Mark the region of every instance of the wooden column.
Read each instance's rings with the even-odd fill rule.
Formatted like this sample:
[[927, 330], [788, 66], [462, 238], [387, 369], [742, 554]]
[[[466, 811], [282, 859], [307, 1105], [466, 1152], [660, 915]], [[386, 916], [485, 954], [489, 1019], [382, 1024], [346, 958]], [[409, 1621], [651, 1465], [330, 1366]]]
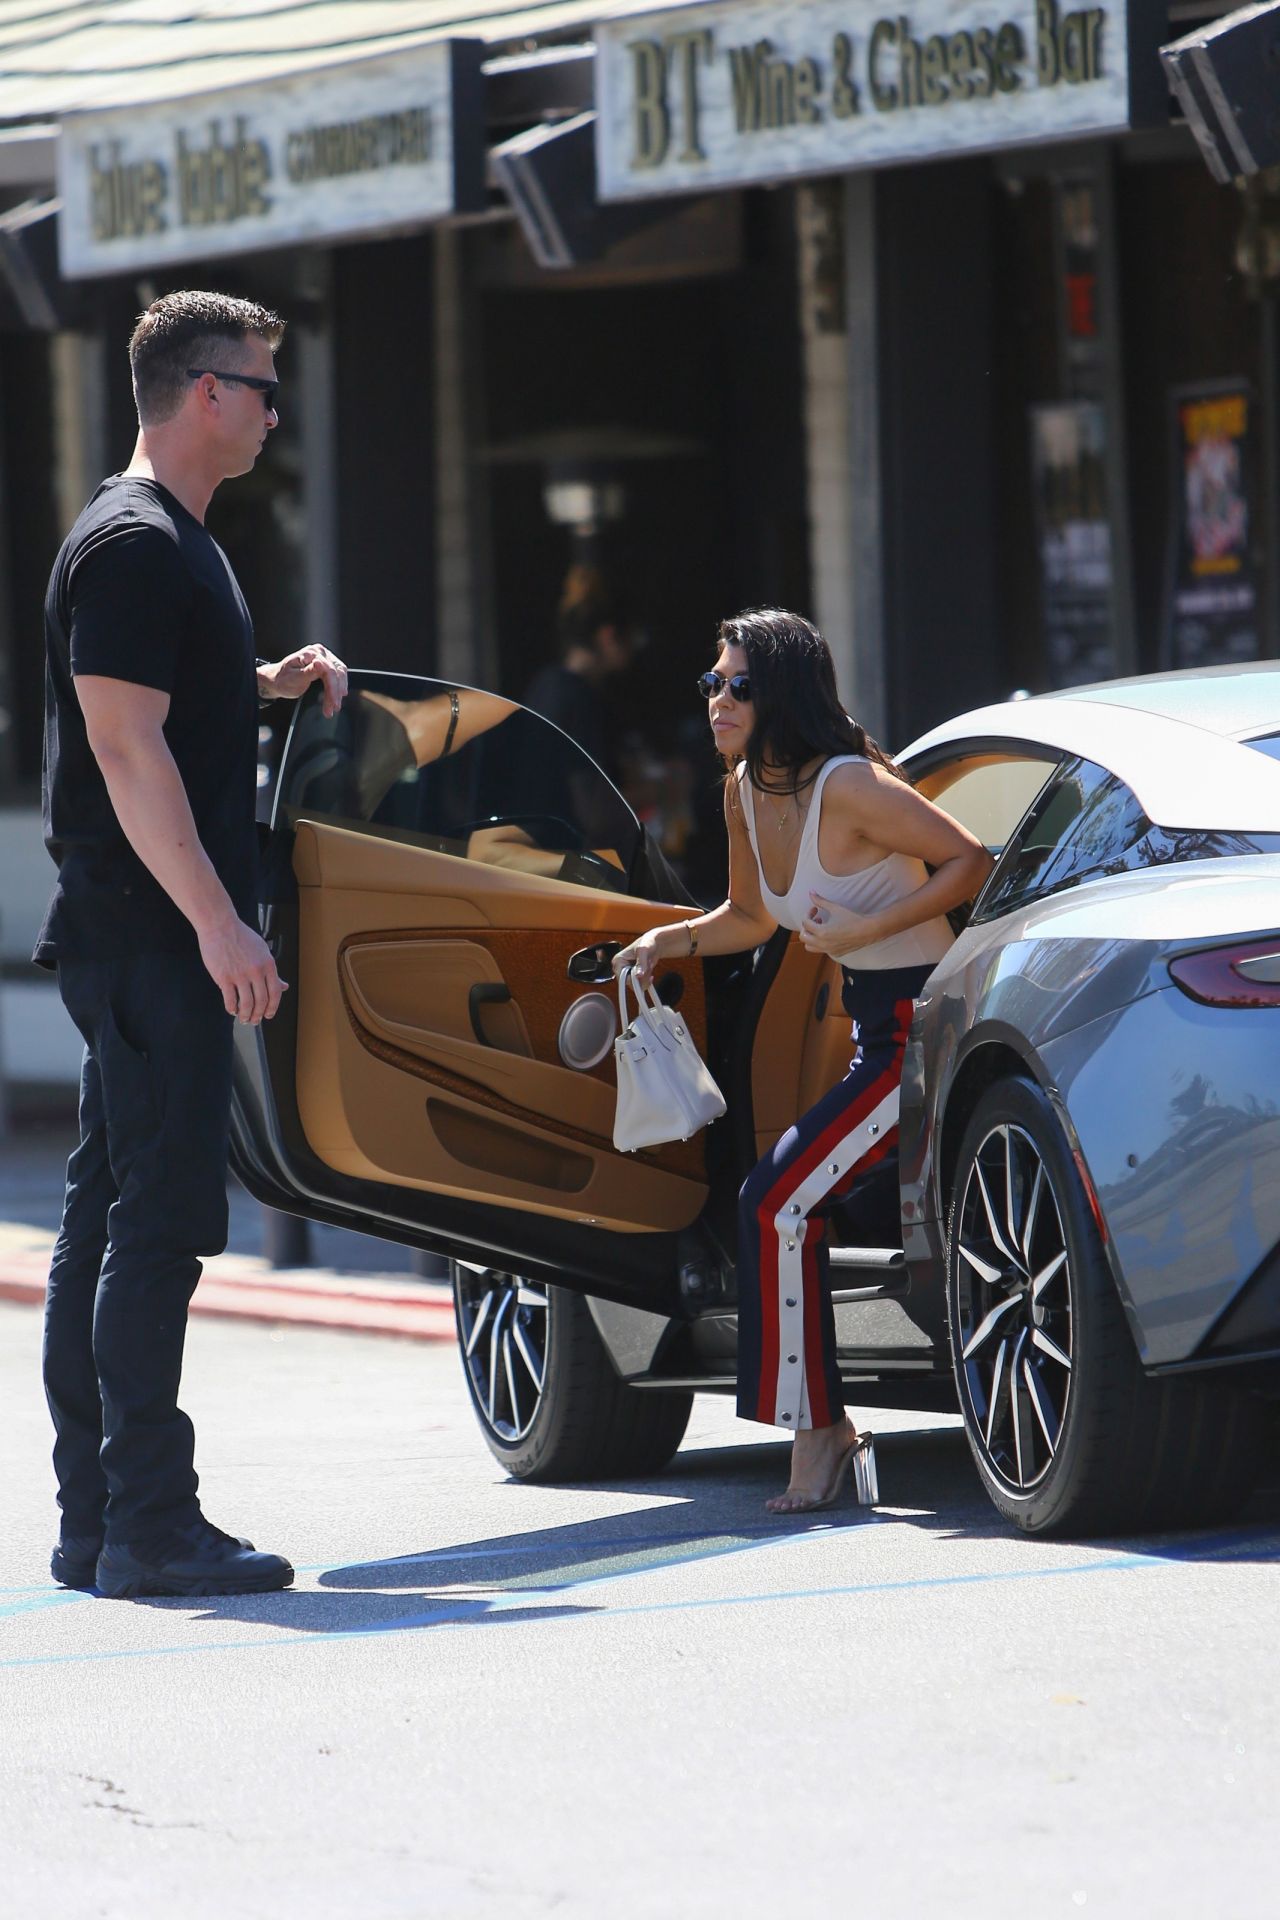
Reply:
[[851, 580], [851, 623], [847, 696], [857, 717], [875, 737], [888, 743], [890, 724], [888, 645], [885, 604], [885, 554], [882, 457], [880, 253], [877, 242], [878, 175], [865, 171], [845, 179], [845, 286], [849, 471], [848, 532]]
[[465, 232], [443, 226], [432, 236], [435, 253], [435, 303], [436, 516], [438, 668], [441, 677], [490, 688], [498, 687], [500, 673], [494, 629], [487, 490], [488, 470], [477, 457], [482, 438], [479, 370], [479, 306], [468, 270]]

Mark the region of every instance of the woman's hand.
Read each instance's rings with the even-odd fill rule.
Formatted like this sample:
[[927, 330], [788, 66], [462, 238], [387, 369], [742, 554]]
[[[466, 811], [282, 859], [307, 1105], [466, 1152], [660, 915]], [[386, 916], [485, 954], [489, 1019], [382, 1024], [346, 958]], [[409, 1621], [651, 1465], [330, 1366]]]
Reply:
[[800, 929], [800, 938], [806, 950], [836, 957], [873, 944], [882, 937], [879, 923], [874, 916], [860, 915], [810, 890], [810, 905]]
[[634, 967], [637, 984], [643, 989], [652, 983], [658, 957], [658, 940], [662, 929], [655, 928], [647, 931], [613, 957], [612, 965], [613, 973], [616, 979], [626, 967]]

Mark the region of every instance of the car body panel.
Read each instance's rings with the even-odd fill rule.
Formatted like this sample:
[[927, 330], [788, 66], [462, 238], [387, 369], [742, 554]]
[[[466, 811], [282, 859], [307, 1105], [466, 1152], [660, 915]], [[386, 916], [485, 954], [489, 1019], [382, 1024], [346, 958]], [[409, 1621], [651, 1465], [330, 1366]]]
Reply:
[[[1010, 940], [1029, 938], [1047, 941], [1079, 939], [1195, 943], [1202, 939], [1246, 937], [1252, 927], [1265, 935], [1277, 922], [1276, 902], [1280, 900], [1280, 853], [1257, 853], [1173, 863], [1102, 877], [1079, 884], [1068, 891], [1029, 903], [1021, 912], [967, 930], [958, 946], [977, 940], [990, 929]], [[955, 949], [940, 965], [947, 966], [955, 956]]]
[[1066, 695], [1056, 695], [979, 709], [937, 727], [911, 744], [902, 757], [907, 764], [967, 740], [973, 752], [989, 741], [1054, 747], [1065, 755], [1079, 755], [1110, 770], [1133, 791], [1152, 822], [1169, 830], [1280, 832], [1280, 763], [1233, 738], [1220, 736], [1187, 719]]
[[1192, 721], [1195, 725], [1226, 737], [1241, 738], [1276, 726], [1280, 708], [1280, 661], [1266, 660], [1226, 664], [1194, 671], [1177, 670], [1073, 687], [1072, 698], [1086, 700], [1092, 705], [1109, 705]]
[[1144, 1365], [1166, 1365], [1193, 1357], [1280, 1241], [1280, 1105], [1260, 1092], [1259, 1051], [1269, 1051], [1280, 1065], [1280, 1010], [1207, 1007], [1170, 986], [1046, 1044], [1040, 1058], [1068, 1112], [1108, 1228], [1126, 1307]]
[[1280, 1065], [1280, 1010], [1202, 1007], [1171, 984], [1167, 962], [1176, 953], [1252, 937], [1279, 937], [1280, 856], [1261, 855], [1106, 877], [966, 931], [931, 976], [913, 1027], [902, 1100], [900, 1174], [907, 1258], [916, 1297], [938, 1295], [947, 1199], [947, 1153], [957, 1147], [965, 1102], [952, 1111], [953, 1090], [990, 1055], [994, 1072], [1025, 1071], [1046, 1089], [1093, 1185], [1110, 1237], [1109, 1256], [1143, 1363], [1167, 1365], [1193, 1356], [1280, 1238], [1280, 1123], [1259, 1071], [1260, 1048]]

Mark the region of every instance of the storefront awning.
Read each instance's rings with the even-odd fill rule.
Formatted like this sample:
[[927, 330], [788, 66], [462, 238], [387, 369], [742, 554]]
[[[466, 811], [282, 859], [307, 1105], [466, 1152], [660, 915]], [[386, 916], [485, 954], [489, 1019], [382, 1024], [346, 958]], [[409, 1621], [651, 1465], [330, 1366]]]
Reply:
[[618, 0], [523, 0], [523, 4], [466, 4], [466, 0], [98, 0], [94, 5], [71, 0], [33, 0], [7, 21], [0, 15], [0, 125], [141, 105], [313, 71], [365, 55], [392, 54], [435, 38], [477, 39], [493, 50], [551, 37], [588, 39], [595, 20], [630, 10]]
[[[461, 0], [126, 0], [76, 6], [72, 0], [40, 0], [13, 19], [0, 14], [0, 139], [52, 124], [58, 127], [59, 252], [63, 276], [75, 280], [234, 254], [405, 231], [487, 207], [486, 92], [481, 70], [527, 65], [531, 45], [570, 61], [589, 53], [591, 30], [610, 0], [545, 0], [503, 5]], [[561, 188], [591, 177], [590, 133], [581, 143], [560, 143], [543, 160]], [[563, 182], [564, 156], [575, 162]]]

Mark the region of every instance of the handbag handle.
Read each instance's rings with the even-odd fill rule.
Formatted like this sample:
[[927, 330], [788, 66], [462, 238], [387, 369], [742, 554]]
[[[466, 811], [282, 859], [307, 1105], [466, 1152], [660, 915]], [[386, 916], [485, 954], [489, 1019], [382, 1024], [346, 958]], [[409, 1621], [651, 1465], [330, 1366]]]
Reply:
[[628, 1009], [626, 993], [629, 980], [632, 991], [635, 995], [637, 1015], [643, 1010], [643, 1003], [640, 992], [631, 976], [634, 970], [630, 965], [622, 968], [617, 977], [620, 1024], [620, 1032], [624, 1034], [630, 1029], [632, 1022]]
[[634, 979], [635, 967], [629, 966], [622, 969], [618, 976], [618, 993], [621, 1031], [626, 1032], [632, 1023], [628, 1010], [626, 995], [626, 988], [629, 983], [636, 1002], [636, 1016], [641, 1017], [648, 1011], [661, 1015], [667, 1010], [653, 983], [642, 989]]
[[643, 1020], [653, 1035], [666, 1031], [662, 1025], [654, 1026], [654, 1018], [660, 1022], [668, 1009], [651, 980], [648, 987], [642, 987], [635, 980], [635, 969], [625, 965], [618, 978], [618, 1032], [629, 1033], [634, 1023], [628, 1011], [628, 984], [635, 998], [635, 1021]]
[[660, 1015], [667, 1010], [657, 990], [655, 983], [652, 979], [643, 990], [649, 1010]]

